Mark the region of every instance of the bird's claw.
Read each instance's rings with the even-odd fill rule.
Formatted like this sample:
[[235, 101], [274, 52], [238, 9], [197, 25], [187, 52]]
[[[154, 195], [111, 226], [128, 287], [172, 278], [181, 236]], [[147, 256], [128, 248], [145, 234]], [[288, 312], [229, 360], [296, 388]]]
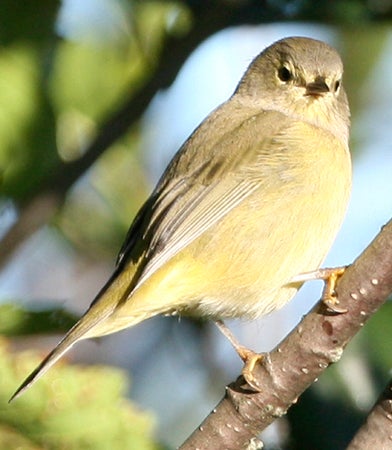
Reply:
[[256, 392], [260, 392], [260, 388], [259, 384], [256, 379], [253, 372], [256, 364], [261, 362], [264, 358], [264, 354], [257, 353], [242, 346], [241, 349], [238, 349], [238, 353], [244, 363], [244, 366], [242, 370], [242, 375], [246, 382], [252, 390]]
[[335, 290], [336, 285], [338, 280], [343, 274], [346, 268], [347, 267], [337, 267], [339, 268], [325, 269], [321, 269], [324, 271], [323, 276], [325, 283], [322, 295], [322, 300], [325, 306], [331, 311], [338, 314], [342, 314], [347, 312], [348, 309], [339, 307], [339, 301], [336, 295]]

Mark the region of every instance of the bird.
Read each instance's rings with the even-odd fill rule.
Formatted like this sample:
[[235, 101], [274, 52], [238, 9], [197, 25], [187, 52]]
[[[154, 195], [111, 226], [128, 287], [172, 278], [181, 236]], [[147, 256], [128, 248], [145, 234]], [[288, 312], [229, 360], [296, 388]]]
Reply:
[[[230, 98], [210, 113], [183, 144], [168, 165], [153, 191], [133, 220], [118, 256], [114, 272], [80, 319], [13, 394], [11, 402], [41, 377], [78, 341], [107, 335], [137, 324], [154, 316], [176, 314], [213, 320], [231, 342], [244, 362], [243, 374], [246, 382], [257, 390], [251, 373], [260, 355], [242, 346], [223, 323], [225, 319], [239, 318], [253, 320], [285, 305], [308, 278], [336, 279], [335, 272], [324, 273], [320, 267], [334, 240], [344, 218], [351, 191], [351, 160], [349, 148], [350, 111], [342, 80], [343, 64], [337, 51], [326, 43], [312, 38], [294, 36], [282, 39], [272, 44], [253, 59]], [[338, 303], [329, 295], [329, 304]]]

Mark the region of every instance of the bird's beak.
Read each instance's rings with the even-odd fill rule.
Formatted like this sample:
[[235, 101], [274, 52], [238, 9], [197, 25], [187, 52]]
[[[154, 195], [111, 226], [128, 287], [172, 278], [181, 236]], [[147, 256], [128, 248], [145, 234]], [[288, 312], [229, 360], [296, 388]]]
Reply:
[[315, 81], [310, 83], [306, 84], [306, 90], [305, 95], [308, 96], [312, 96], [317, 97], [322, 95], [325, 93], [329, 92], [329, 88], [325, 81], [325, 79], [321, 77], [317, 77]]

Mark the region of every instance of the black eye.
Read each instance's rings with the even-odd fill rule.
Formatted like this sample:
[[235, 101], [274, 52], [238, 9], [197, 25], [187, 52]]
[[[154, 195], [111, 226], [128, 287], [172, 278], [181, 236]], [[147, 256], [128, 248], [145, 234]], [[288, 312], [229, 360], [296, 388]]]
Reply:
[[335, 92], [337, 92], [340, 86], [341, 82], [342, 81], [338, 80], [335, 82], [334, 88]]
[[291, 80], [293, 77], [293, 76], [290, 70], [287, 68], [283, 66], [278, 70], [278, 75], [279, 79], [283, 82], [287, 82]]

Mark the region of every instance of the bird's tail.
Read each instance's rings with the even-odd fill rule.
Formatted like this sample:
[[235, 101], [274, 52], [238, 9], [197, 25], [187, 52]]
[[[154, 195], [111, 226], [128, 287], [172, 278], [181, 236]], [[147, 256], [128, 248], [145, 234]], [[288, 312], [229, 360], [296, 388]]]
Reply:
[[[81, 318], [68, 332], [58, 344], [44, 359], [39, 365], [24, 381], [12, 396], [9, 401], [10, 402], [19, 396], [24, 392], [53, 366], [75, 343], [82, 339], [95, 337], [109, 333], [116, 330], [106, 330], [105, 326], [105, 322], [115, 310], [119, 302], [129, 294], [129, 285], [126, 285], [121, 278], [121, 274], [114, 273], [106, 284], [96, 297], [86, 312]], [[141, 320], [135, 320], [136, 323]]]

